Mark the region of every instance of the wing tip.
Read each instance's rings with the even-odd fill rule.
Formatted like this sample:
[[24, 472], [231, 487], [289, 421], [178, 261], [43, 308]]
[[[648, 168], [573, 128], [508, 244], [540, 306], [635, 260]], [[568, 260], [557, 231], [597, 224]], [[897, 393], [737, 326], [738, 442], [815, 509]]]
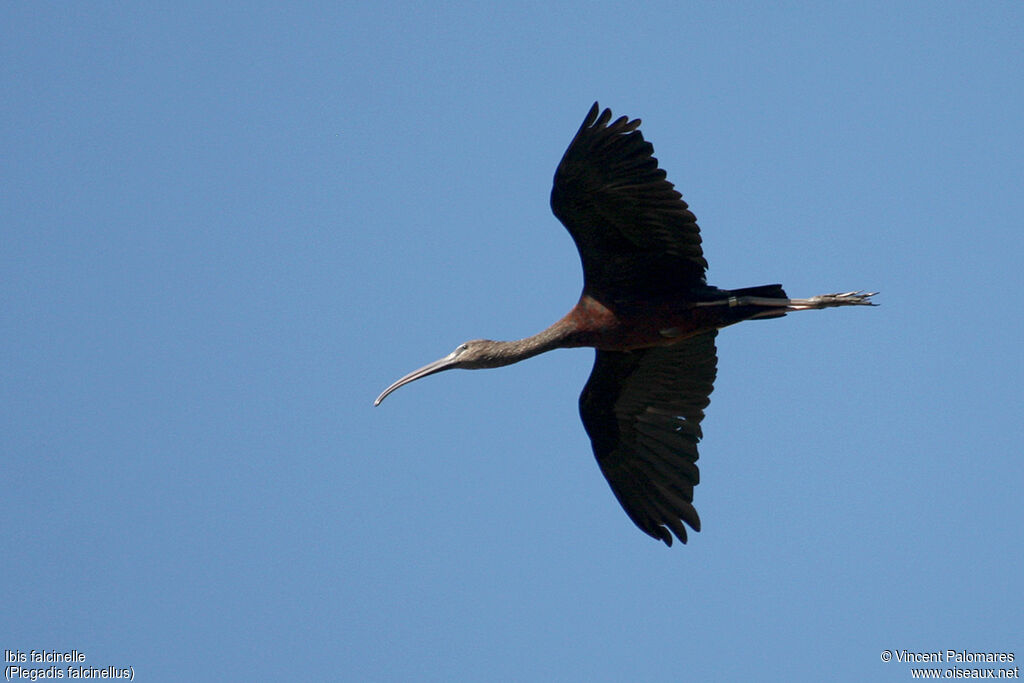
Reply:
[[[688, 540], [687, 530], [682, 521], [676, 520], [672, 521], [666, 521], [653, 527], [652, 529], [644, 529], [644, 531], [654, 538], [663, 542], [668, 547], [672, 547], [675, 538], [683, 545], [687, 544]], [[699, 519], [693, 525], [689, 520], [685, 520], [692, 528], [694, 532], [700, 532], [700, 524]]]
[[662, 517], [662, 519], [655, 522], [653, 530], [644, 529], [649, 534], [666, 543], [671, 548], [674, 535], [682, 544], [686, 544], [688, 539], [687, 525], [695, 532], [699, 533], [701, 529], [701, 524], [699, 516], [695, 508], [691, 505], [685, 505], [680, 509]]
[[588, 129], [601, 129], [605, 128], [612, 129], [616, 133], [629, 133], [637, 129], [641, 124], [641, 118], [631, 119], [627, 116], [621, 116], [610, 125], [609, 124], [613, 116], [611, 109], [606, 107], [602, 110], [598, 101], [594, 101], [581, 126], [580, 131]]
[[580, 128], [580, 132], [595, 125], [600, 112], [599, 102], [595, 101], [586, 116]]

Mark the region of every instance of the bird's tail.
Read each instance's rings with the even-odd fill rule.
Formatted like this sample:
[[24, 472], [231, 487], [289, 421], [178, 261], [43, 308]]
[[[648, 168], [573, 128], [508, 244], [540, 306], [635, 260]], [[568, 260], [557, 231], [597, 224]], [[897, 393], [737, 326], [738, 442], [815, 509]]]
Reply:
[[737, 322], [744, 320], [774, 318], [784, 316], [787, 311], [785, 306], [789, 299], [781, 284], [772, 284], [759, 286], [722, 291], [726, 297], [724, 301], [718, 301], [719, 305], [728, 305], [728, 318], [733, 319]]
[[728, 306], [730, 317], [736, 321], [748, 319], [764, 319], [784, 316], [786, 312], [852, 305], [875, 305], [869, 298], [878, 292], [855, 291], [820, 295], [805, 299], [790, 299], [780, 284], [762, 286], [722, 291], [726, 298], [697, 304], [701, 306], [717, 305]]

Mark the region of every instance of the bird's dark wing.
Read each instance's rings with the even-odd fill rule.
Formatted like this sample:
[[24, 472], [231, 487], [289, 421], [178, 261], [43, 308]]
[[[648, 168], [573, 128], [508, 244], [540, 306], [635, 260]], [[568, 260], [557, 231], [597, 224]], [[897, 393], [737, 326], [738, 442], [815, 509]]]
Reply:
[[683, 544], [688, 539], [683, 521], [696, 531], [700, 531], [700, 520], [692, 503], [694, 486], [699, 482], [697, 444], [702, 435], [700, 426], [716, 374], [715, 330], [692, 337], [672, 346], [622, 352], [597, 350], [593, 371], [580, 397], [580, 413], [601, 470], [626, 513], [641, 530], [671, 546], [673, 533]]
[[695, 218], [653, 156], [653, 147], [637, 129], [641, 122], [622, 117], [610, 123], [612, 113], [606, 108], [601, 114], [595, 102], [556, 170], [551, 197], [552, 210], [569, 231], [579, 250], [584, 272], [584, 286], [588, 292], [605, 301], [645, 299], [679, 292], [705, 283], [706, 261], [703, 256], [699, 231]]

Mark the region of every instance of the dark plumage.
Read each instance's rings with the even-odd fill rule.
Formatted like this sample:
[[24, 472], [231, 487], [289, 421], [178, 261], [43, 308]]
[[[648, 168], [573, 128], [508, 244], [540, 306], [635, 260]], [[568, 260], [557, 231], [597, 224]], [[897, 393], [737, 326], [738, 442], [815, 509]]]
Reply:
[[724, 291], [705, 282], [706, 263], [696, 220], [653, 156], [653, 146], [639, 132], [640, 119], [616, 118], [595, 103], [559, 163], [554, 179], [550, 205], [577, 245], [584, 272], [584, 287], [578, 303], [567, 315], [539, 334], [516, 341], [473, 340], [460, 345], [452, 353], [397, 380], [376, 399], [375, 406], [397, 388], [412, 381], [451, 368], [477, 369], [511, 364], [554, 348], [589, 346], [597, 348], [594, 369], [580, 397], [580, 414], [599, 466], [627, 515], [645, 533], [671, 546], [673, 536], [686, 543], [686, 525], [699, 532], [700, 520], [693, 503], [694, 488], [699, 482], [697, 445], [702, 435], [700, 426], [716, 374], [716, 330], [743, 320], [780, 317], [791, 311], [851, 305], [871, 305], [871, 293], [851, 292], [790, 300], [779, 284]]
[[574, 238], [583, 264], [585, 291], [599, 297], [648, 299], [651, 295], [672, 296], [705, 282], [706, 261], [703, 256], [697, 220], [653, 157], [653, 146], [645, 141], [638, 127], [642, 122], [621, 117], [609, 125], [612, 113], [607, 108], [601, 115], [595, 102], [556, 169], [551, 196], [552, 210]]

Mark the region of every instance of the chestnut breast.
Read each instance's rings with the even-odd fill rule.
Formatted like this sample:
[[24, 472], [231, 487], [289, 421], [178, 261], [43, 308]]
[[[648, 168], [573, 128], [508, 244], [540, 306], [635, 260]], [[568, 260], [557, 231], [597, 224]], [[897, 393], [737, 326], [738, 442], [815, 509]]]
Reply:
[[625, 351], [634, 349], [670, 345], [688, 337], [718, 327], [710, 320], [706, 320], [705, 309], [695, 307], [690, 303], [633, 303], [617, 306], [613, 309], [585, 294], [566, 317], [575, 329], [572, 339], [572, 346], [592, 346], [600, 349]]

